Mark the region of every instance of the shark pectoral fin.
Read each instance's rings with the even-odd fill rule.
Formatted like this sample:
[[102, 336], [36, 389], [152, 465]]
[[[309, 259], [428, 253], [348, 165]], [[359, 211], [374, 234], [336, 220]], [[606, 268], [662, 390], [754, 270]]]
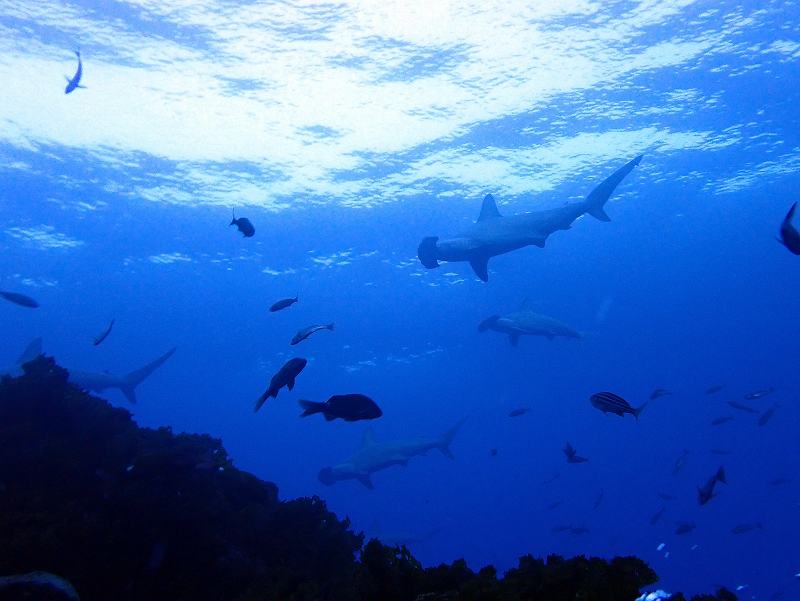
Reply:
[[488, 280], [488, 257], [477, 257], [470, 260], [470, 264], [472, 268], [475, 273], [482, 281], [487, 282]]
[[518, 347], [519, 339], [520, 335], [516, 333], [510, 333], [509, 336], [509, 340], [510, 344], [514, 347]]
[[482, 204], [481, 211], [478, 218], [478, 222], [488, 219], [497, 218], [501, 217], [496, 205], [496, 202], [491, 194], [487, 194], [484, 199]]
[[71, 78], [68, 76], [66, 75], [64, 76], [67, 83], [71, 83]]
[[357, 479], [362, 485], [371, 490], [375, 488], [372, 482], [369, 474], [357, 475]]

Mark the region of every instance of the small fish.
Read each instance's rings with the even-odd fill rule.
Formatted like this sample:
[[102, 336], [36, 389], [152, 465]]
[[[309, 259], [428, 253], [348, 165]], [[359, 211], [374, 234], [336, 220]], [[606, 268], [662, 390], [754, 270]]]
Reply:
[[788, 249], [793, 255], [800, 255], [800, 233], [793, 225], [792, 223], [797, 205], [796, 201], [789, 210], [782, 223], [780, 230], [780, 236], [777, 240]]
[[65, 94], [69, 94], [78, 88], [84, 88], [86, 87], [80, 84], [82, 76], [82, 63], [81, 56], [79, 51], [75, 51], [75, 54], [78, 60], [78, 66], [75, 75], [71, 78], [65, 76], [67, 83], [65, 90]]
[[764, 426], [770, 421], [779, 406], [777, 403], [768, 409], [759, 417], [758, 422], [758, 426]]
[[656, 513], [652, 515], [649, 521], [650, 525], [656, 525], [660, 520], [666, 510], [666, 506], [662, 506]]
[[733, 420], [733, 416], [722, 416], [712, 420], [711, 423], [712, 426], [718, 426], [724, 424]]
[[315, 402], [301, 399], [299, 403], [304, 410], [300, 417], [306, 417], [318, 413], [322, 413], [326, 421], [331, 421], [339, 418], [349, 422], [375, 419], [382, 416], [383, 412], [372, 399], [363, 394], [353, 393], [355, 394], [334, 395], [324, 402]]
[[716, 455], [731, 455], [732, 451], [725, 449], [717, 448], [713, 448], [710, 452]]
[[754, 523], [743, 523], [738, 525], [731, 529], [731, 533], [736, 534], [742, 534], [750, 532], [757, 529], [763, 529], [763, 525], [759, 522]]
[[672, 395], [671, 391], [667, 390], [668, 389], [656, 388], [650, 395], [650, 400], [654, 400], [663, 396]]
[[568, 463], [578, 463], [589, 462], [588, 458], [583, 457], [577, 455], [576, 451], [568, 441], [563, 450], [563, 451], [567, 458]]
[[696, 528], [696, 524], [693, 522], [686, 522], [682, 521], [680, 522], [676, 522], [675, 535], [683, 535], [687, 534], [692, 531]]
[[744, 395], [744, 399], [749, 400], [755, 400], [760, 399], [774, 392], [775, 388], [771, 386], [769, 388], [755, 391], [749, 393]]
[[640, 414], [647, 404], [647, 402], [638, 408], [633, 408], [625, 399], [613, 393], [607, 392], [601, 392], [593, 394], [590, 398], [590, 401], [593, 406], [604, 413], [611, 413], [622, 417], [627, 413], [633, 415], [637, 420]]
[[717, 393], [721, 391], [724, 387], [723, 385], [715, 385], [711, 386], [705, 390], [705, 394], [710, 395], [716, 394]]
[[678, 475], [685, 467], [688, 461], [689, 451], [685, 448], [682, 453], [676, 460], [673, 467], [672, 474], [674, 476]]
[[110, 334], [115, 323], [115, 319], [112, 319], [109, 324], [107, 328], [98, 336], [94, 340], [92, 345], [96, 346], [100, 345], [108, 336]]
[[38, 302], [29, 296], [19, 293], [7, 291], [0, 291], [0, 296], [13, 303], [28, 308], [37, 308], [40, 306]]
[[491, 457], [496, 457], [498, 453], [498, 449], [497, 448], [494, 448], [490, 449], [489, 453]]
[[291, 345], [295, 345], [311, 336], [313, 334], [318, 331], [325, 330], [334, 330], [334, 322], [326, 325], [315, 325], [309, 326], [300, 330], [295, 334], [290, 343]]
[[728, 401], [727, 403], [733, 408], [742, 411], [755, 414], [759, 411], [754, 408], [736, 401]]
[[723, 466], [720, 466], [715, 474], [711, 476], [703, 486], [698, 488], [698, 501], [699, 505], [704, 505], [710, 501], [715, 496], [714, 491], [716, 483], [719, 482], [727, 484], [726, 474]]
[[563, 502], [562, 500], [556, 500], [547, 505], [544, 509], [544, 511], [550, 511], [555, 509], [560, 506]]
[[604, 492], [605, 491], [601, 490], [596, 498], [594, 503], [593, 506], [593, 510], [597, 510], [601, 504], [603, 500], [604, 496]]
[[235, 212], [234, 210], [232, 220], [229, 225], [236, 225], [237, 229], [242, 233], [244, 237], [252, 237], [255, 233], [255, 229], [251, 222], [246, 217], [235, 218]]
[[508, 413], [508, 417], [518, 417], [523, 415], [529, 412], [531, 408], [525, 407], [519, 407], [521, 408], [514, 409]]
[[278, 301], [271, 305], [269, 309], [270, 312], [276, 312], [287, 308], [299, 301], [299, 294], [295, 298], [285, 298]]
[[254, 411], [258, 411], [267, 399], [271, 397], [276, 398], [280, 388], [286, 386], [291, 392], [295, 383], [295, 379], [307, 364], [307, 360], [303, 358], [292, 358], [284, 364], [276, 374], [272, 378], [268, 388], [257, 400], [255, 406]]

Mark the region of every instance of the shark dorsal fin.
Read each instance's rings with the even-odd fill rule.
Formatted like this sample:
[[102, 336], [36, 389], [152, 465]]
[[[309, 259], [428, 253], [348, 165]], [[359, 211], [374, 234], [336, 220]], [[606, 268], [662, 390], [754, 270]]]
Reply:
[[488, 219], [499, 218], [501, 215], [498, 210], [494, 199], [491, 194], [487, 194], [484, 199], [482, 205], [480, 214], [477, 221], [480, 222]]
[[369, 428], [364, 431], [362, 438], [361, 445], [362, 448], [375, 444], [375, 438], [373, 430]]

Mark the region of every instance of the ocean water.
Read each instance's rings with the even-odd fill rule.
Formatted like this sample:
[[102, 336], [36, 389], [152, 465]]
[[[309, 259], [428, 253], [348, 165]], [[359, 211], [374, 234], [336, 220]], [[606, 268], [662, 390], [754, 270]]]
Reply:
[[[32, 338], [67, 368], [125, 374], [176, 346], [176, 354], [139, 386], [136, 406], [112, 389], [101, 394], [146, 425], [221, 436], [237, 465], [277, 484], [284, 498], [316, 494], [368, 535], [405, 542], [425, 565], [465, 557], [473, 569], [489, 563], [507, 570], [521, 554], [639, 555], [662, 577], [658, 587], [695, 593], [726, 585], [745, 599], [798, 598], [800, 514], [798, 363], [800, 260], [775, 241], [782, 219], [800, 191], [800, 7], [793, 1], [448, 2], [444, 1], [277, 2], [79, 1], [0, 2], [0, 288], [32, 296], [42, 305], [35, 310], [0, 302], [0, 365], [11, 365]], [[611, 195], [608, 224], [586, 216], [548, 238], [545, 248], [529, 247], [491, 259], [486, 283], [461, 261], [427, 270], [416, 257], [422, 237], [454, 235], [477, 219], [484, 194], [493, 193], [504, 216], [578, 203], [607, 176], [641, 153], [644, 158]], [[448, 459], [436, 451], [373, 474], [374, 491], [353, 480], [324, 486], [317, 473], [357, 452], [367, 428], [379, 442], [437, 436], [464, 418]], [[582, 340], [525, 336], [516, 348], [501, 334], [476, 328], [489, 315], [511, 313], [523, 305], [583, 332]], [[385, 412], [374, 422], [325, 422], [319, 415], [300, 420], [297, 401], [351, 392], [367, 393]], [[673, 394], [650, 401], [638, 420], [603, 414], [589, 404], [590, 394], [609, 389], [639, 407], [657, 387]], [[293, 355], [309, 359], [292, 392], [284, 389], [255, 414], [253, 404], [280, 366]], [[728, 476], [708, 505], [699, 506], [696, 491], [722, 464]], [[303, 326], [333, 322], [336, 327], [291, 347], [289, 340]], [[255, 237], [245, 238], [229, 225], [232, 207], [255, 225]], [[77, 48], [82, 52], [84, 88], [64, 94], [65, 78], [75, 75]], [[589, 462], [568, 465], [562, 448], [568, 440]], [[275, 300], [297, 294], [300, 302], [279, 313], [266, 311]], [[99, 347], [91, 343], [113, 318], [114, 330]], [[774, 386], [773, 394], [745, 401], [745, 394]], [[741, 535], [730, 530], [747, 522], [764, 526]], [[778, 403], [773, 419], [759, 427], [758, 416]], [[674, 533], [680, 520], [697, 524], [688, 535]], [[750, 404], [757, 414], [732, 409], [727, 400]], [[673, 476], [673, 465], [686, 449], [686, 467]], [[589, 530], [581, 534], [557, 531], [566, 526]]]

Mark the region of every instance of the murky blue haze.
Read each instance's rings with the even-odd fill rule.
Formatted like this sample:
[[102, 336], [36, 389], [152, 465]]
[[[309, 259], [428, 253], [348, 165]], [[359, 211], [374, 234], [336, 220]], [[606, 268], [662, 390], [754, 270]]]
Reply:
[[[799, 192], [800, 8], [794, 1], [444, 2], [60, 2], [0, 2], [0, 288], [30, 294], [42, 304], [36, 311], [0, 302], [0, 364], [9, 365], [35, 336], [67, 368], [127, 373], [176, 345], [176, 355], [141, 385], [133, 412], [139, 424], [221, 436], [238, 466], [277, 483], [284, 498], [318, 494], [359, 530], [389, 539], [419, 538], [409, 547], [427, 565], [464, 556], [472, 566], [511, 567], [519, 554], [637, 554], [652, 564], [666, 590], [697, 591], [740, 586], [740, 598], [798, 597], [800, 519], [798, 338], [800, 334], [800, 260], [774, 241], [781, 221]], [[415, 255], [421, 237], [452, 234], [476, 220], [484, 194], [493, 193], [504, 215], [580, 201], [594, 186], [638, 153], [645, 156], [608, 202], [609, 224], [585, 216], [546, 243], [491, 259], [488, 284], [478, 280], [465, 262], [426, 270]], [[373, 475], [374, 491], [352, 480], [324, 487], [317, 472], [355, 453], [367, 426], [382, 440], [437, 435], [465, 417], [449, 460], [436, 451]], [[515, 349], [504, 335], [476, 330], [484, 317], [516, 310], [526, 298], [530, 307], [586, 333], [582, 341], [525, 336]], [[345, 392], [366, 392], [385, 410], [371, 425], [298, 418], [298, 398], [321, 400]], [[659, 386], [673, 393], [650, 402], [638, 421], [604, 415], [588, 404], [591, 393], [610, 389], [639, 406]], [[292, 392], [284, 390], [254, 415], [252, 406], [274, 372], [292, 355], [310, 360]], [[722, 464], [730, 481], [708, 505], [698, 506], [695, 490]], [[337, 326], [291, 348], [288, 342], [299, 327], [333, 321]], [[777, 410], [769, 424], [727, 405], [730, 399]], [[245, 239], [228, 225], [233, 206], [256, 225], [256, 236]], [[84, 60], [83, 88], [65, 96], [63, 76], [74, 74], [78, 46]], [[278, 314], [266, 312], [272, 301], [299, 293], [300, 303]], [[561, 450], [569, 440], [590, 462], [568, 465]], [[102, 346], [90, 344], [113, 317], [116, 327]], [[677, 521], [694, 521], [698, 528], [683, 537], [673, 533]], [[743, 394], [772, 386], [774, 394], [745, 402]], [[756, 521], [764, 528], [736, 536], [731, 528]], [[687, 448], [687, 467], [673, 476], [673, 464]], [[582, 536], [553, 530], [558, 526], [587, 527]], [[127, 405], [116, 390], [103, 394], [114, 404]], [[519, 418], [506, 416], [521, 405], [532, 410]], [[703, 393], [715, 383], [725, 387], [717, 396]], [[714, 427], [711, 420], [729, 415], [735, 419]]]

